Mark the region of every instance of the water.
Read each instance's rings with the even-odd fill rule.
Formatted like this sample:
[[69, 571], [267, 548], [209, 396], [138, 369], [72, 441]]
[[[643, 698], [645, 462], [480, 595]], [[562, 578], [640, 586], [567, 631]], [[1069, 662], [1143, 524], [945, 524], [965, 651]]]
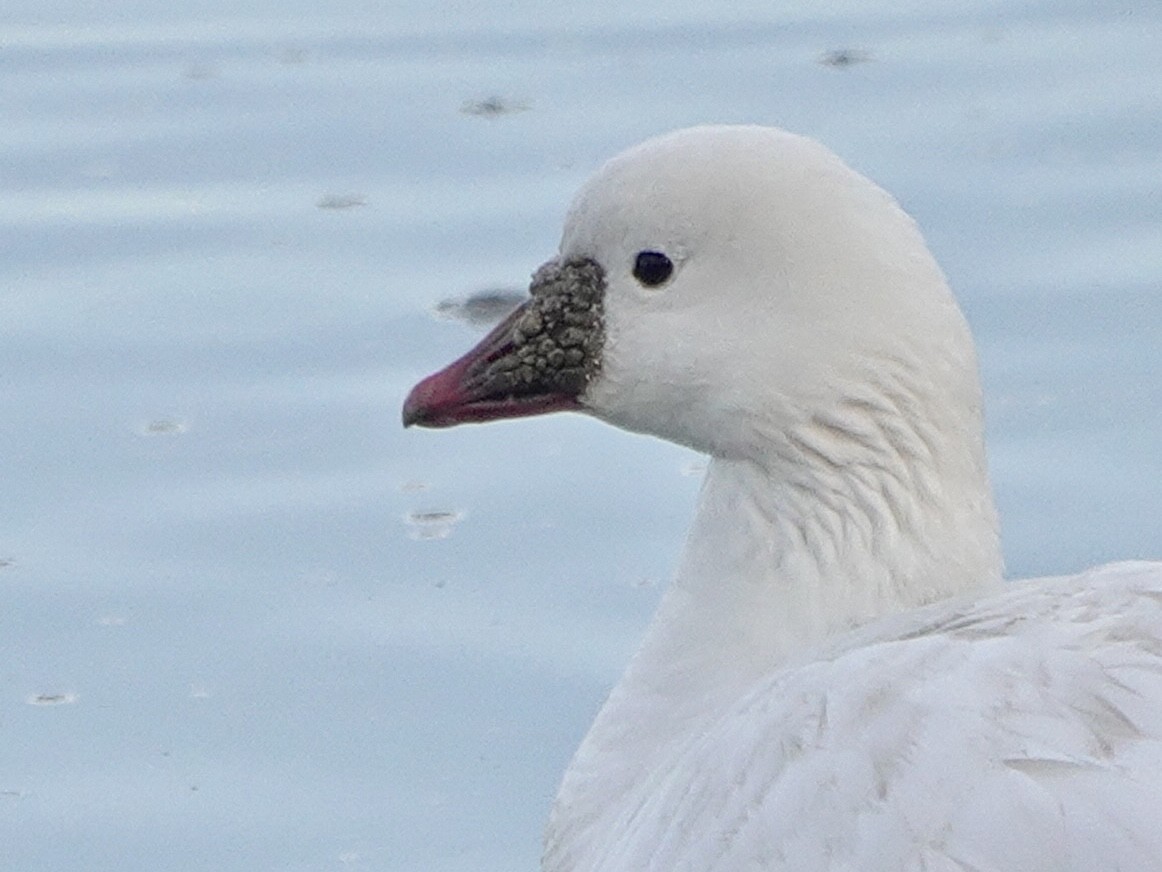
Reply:
[[479, 328], [446, 319], [448, 303], [478, 291], [519, 288], [552, 250], [568, 196], [600, 160], [653, 133], [702, 121], [768, 121], [817, 136], [893, 191], [918, 218], [966, 308], [981, 345], [993, 470], [1013, 575], [1074, 570], [1105, 559], [1162, 556], [1162, 221], [1161, 6], [1038, 2], [841, 4], [822, 14], [813, 5], [591, 4], [548, 11], [533, 4], [347, 4], [322, 13], [315, 4], [126, 2], [94, 14], [78, 4], [16, 1], [0, 21], [0, 373], [0, 443], [4, 486], [0, 522], [0, 868], [18, 870], [534, 870], [546, 808], [569, 754], [636, 641], [675, 558], [697, 486], [695, 455], [569, 415], [438, 433], [401, 431], [398, 406], [411, 383], [471, 345]]

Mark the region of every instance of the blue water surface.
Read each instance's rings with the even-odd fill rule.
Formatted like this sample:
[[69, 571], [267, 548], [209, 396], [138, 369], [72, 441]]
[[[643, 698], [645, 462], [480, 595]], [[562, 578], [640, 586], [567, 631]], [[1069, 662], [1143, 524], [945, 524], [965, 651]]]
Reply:
[[1070, 1], [803, 3], [495, 3], [122, 2], [107, 6], [9, 0], [0, 19], [0, 870], [96, 872], [350, 870], [511, 872], [536, 869], [542, 820], [569, 755], [635, 644], [674, 562], [698, 487], [699, 457], [571, 415], [432, 433], [401, 430], [398, 408], [410, 384], [470, 346], [480, 329], [435, 315], [438, 304], [482, 291], [518, 289], [553, 250], [568, 197], [600, 160], [653, 133], [705, 121], [774, 123], [818, 137], [895, 193], [920, 222], [960, 297], [980, 342], [993, 470], [1012, 575], [1070, 571], [1112, 559], [1162, 555], [1162, 5]]

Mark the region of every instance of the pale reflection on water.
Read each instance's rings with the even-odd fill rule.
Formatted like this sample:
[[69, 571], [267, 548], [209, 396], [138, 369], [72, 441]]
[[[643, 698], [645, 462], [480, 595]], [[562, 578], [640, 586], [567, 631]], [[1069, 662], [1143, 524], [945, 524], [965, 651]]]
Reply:
[[592, 167], [624, 146], [662, 130], [707, 121], [773, 122], [819, 137], [889, 188], [919, 219], [961, 298], [981, 344], [994, 472], [1013, 574], [1072, 570], [1103, 559], [1161, 556], [1162, 229], [1157, 220], [1162, 134], [1162, 9], [1053, 2], [948, 3], [770, 7], [486, 5], [455, 21], [426, 4], [334, 12], [292, 5], [202, 3], [195, 11], [134, 0], [112, 10], [17, 2], [0, 34], [3, 272], [0, 548], [0, 868], [61, 870], [254, 869], [533, 870], [542, 818], [567, 758], [635, 642], [675, 558], [701, 473], [699, 457], [571, 415], [435, 433], [401, 431], [398, 406], [411, 383], [461, 353], [524, 292], [530, 272], [552, 254], [567, 200]]

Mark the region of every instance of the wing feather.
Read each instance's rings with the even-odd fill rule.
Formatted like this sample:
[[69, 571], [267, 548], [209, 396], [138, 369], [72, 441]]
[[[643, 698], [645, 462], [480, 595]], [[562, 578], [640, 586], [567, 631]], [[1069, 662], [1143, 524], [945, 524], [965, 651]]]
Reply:
[[1075, 578], [1027, 582], [982, 603], [945, 603], [870, 627], [814, 660], [787, 668], [765, 681], [678, 749], [625, 822], [627, 838], [610, 847], [605, 868], [612, 870], [778, 871], [1087, 872], [1098, 869], [1140, 872], [1162, 869], [1162, 564], [1116, 564]]

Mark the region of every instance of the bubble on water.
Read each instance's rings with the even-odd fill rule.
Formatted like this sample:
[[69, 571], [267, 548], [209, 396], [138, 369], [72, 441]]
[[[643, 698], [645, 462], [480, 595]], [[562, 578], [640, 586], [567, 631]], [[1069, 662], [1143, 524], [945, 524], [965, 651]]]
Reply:
[[842, 69], [874, 60], [870, 52], [856, 48], [840, 48], [827, 51], [821, 54], [818, 59], [819, 64], [836, 69]]
[[325, 210], [343, 210], [365, 206], [368, 202], [365, 195], [356, 193], [349, 194], [330, 194], [322, 196], [316, 203], [317, 208]]
[[465, 297], [447, 298], [436, 304], [432, 311], [436, 317], [448, 320], [457, 320], [475, 326], [487, 326], [497, 323], [528, 298], [528, 294], [523, 290], [511, 288], [493, 288], [475, 292]]
[[462, 105], [460, 110], [462, 114], [488, 118], [496, 118], [528, 111], [530, 107], [527, 103], [513, 100], [497, 95], [492, 95], [481, 99], [474, 99], [466, 100]]
[[419, 541], [445, 539], [449, 536], [453, 528], [464, 516], [462, 512], [445, 510], [409, 511], [403, 518], [407, 526], [409, 538]]
[[142, 431], [144, 435], [151, 436], [165, 435], [170, 436], [179, 435], [188, 431], [188, 424], [184, 421], [174, 418], [158, 418], [150, 421], [145, 424]]
[[77, 702], [79, 697], [76, 693], [70, 692], [63, 693], [41, 693], [32, 695], [27, 698], [26, 702], [31, 705], [44, 706], [54, 706], [72, 704]]

